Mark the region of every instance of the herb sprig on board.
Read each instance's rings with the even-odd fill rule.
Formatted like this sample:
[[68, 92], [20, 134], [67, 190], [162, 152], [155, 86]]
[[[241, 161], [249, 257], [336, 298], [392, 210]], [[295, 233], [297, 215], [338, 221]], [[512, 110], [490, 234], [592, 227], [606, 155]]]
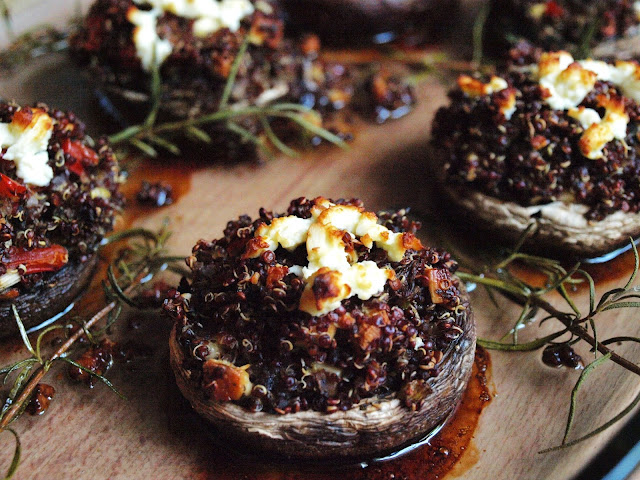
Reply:
[[[574, 446], [602, 432], [627, 416], [640, 401], [640, 393], [623, 409], [609, 420], [586, 434], [572, 440], [569, 439], [577, 412], [579, 392], [589, 376], [602, 365], [612, 362], [640, 377], [640, 365], [616, 352], [610, 345], [626, 343], [640, 343], [640, 338], [629, 336], [619, 336], [603, 339], [596, 322], [599, 315], [609, 310], [640, 307], [640, 286], [634, 284], [640, 268], [640, 258], [634, 242], [630, 239], [634, 257], [634, 265], [631, 275], [624, 285], [607, 291], [598, 298], [594, 279], [578, 263], [567, 269], [559, 261], [520, 252], [520, 248], [531, 231], [527, 231], [514, 250], [503, 259], [479, 272], [458, 272], [458, 276], [464, 281], [484, 286], [491, 292], [500, 292], [523, 308], [510, 330], [499, 340], [479, 339], [477, 343], [488, 349], [512, 352], [530, 352], [546, 347], [557, 347], [563, 345], [572, 348], [577, 342], [587, 342], [593, 355], [591, 362], [586, 365], [579, 376], [571, 394], [569, 410], [563, 438], [560, 445], [540, 451], [544, 453]], [[518, 332], [529, 325], [534, 324], [537, 318], [539, 324], [555, 320], [559, 326], [553, 333], [524, 343], [519, 341]], [[586, 283], [589, 290], [589, 309], [581, 312], [570, 293], [577, 283]], [[522, 265], [544, 276], [543, 285], [535, 285], [520, 278], [510, 268], [515, 265]], [[554, 294], [560, 295], [566, 309], [559, 309], [552, 304], [549, 297]]]

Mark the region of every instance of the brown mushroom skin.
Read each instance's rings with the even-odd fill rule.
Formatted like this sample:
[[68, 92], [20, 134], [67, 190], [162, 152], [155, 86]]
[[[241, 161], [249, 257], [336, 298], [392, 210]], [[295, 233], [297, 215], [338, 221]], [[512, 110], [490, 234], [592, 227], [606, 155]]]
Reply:
[[[449, 205], [454, 207], [469, 223], [486, 232], [492, 237], [507, 245], [513, 245], [519, 240], [529, 225], [534, 224], [534, 228], [525, 241], [523, 248], [529, 252], [543, 254], [548, 257], [594, 258], [604, 255], [629, 244], [630, 239], [640, 235], [640, 213], [630, 213], [616, 212], [599, 221], [586, 221], [580, 212], [572, 212], [585, 223], [558, 222], [564, 215], [559, 213], [552, 216], [538, 212], [532, 215], [531, 210], [538, 207], [525, 207], [516, 203], [499, 199], [469, 188], [447, 185], [442, 187]], [[566, 206], [564, 210], [578, 206]]]
[[[175, 325], [170, 337], [170, 359], [178, 387], [197, 412], [227, 437], [253, 452], [259, 452], [281, 459], [291, 459], [301, 461], [316, 461], [321, 460], [348, 461], [372, 458], [392, 452], [417, 441], [447, 420], [455, 410], [468, 383], [475, 355], [476, 331], [472, 310], [468, 308], [460, 325], [463, 332], [450, 345], [439, 364], [440, 374], [428, 381], [432, 391], [418, 410], [412, 411], [403, 405], [401, 400], [394, 395], [383, 398], [371, 398], [344, 412], [325, 413], [314, 411], [305, 411], [283, 415], [261, 412], [253, 413], [231, 402], [216, 402], [206, 398], [199, 386], [190, 380], [191, 373], [183, 367], [185, 358], [177, 339]], [[461, 283], [462, 298], [467, 298]]]
[[73, 263], [67, 264], [40, 285], [29, 291], [20, 295], [14, 299], [0, 301], [0, 338], [17, 334], [19, 331], [11, 305], [15, 305], [21, 320], [26, 329], [36, 327], [64, 310], [80, 296], [89, 284], [98, 262], [98, 254], [93, 254], [89, 259], [82, 263]]

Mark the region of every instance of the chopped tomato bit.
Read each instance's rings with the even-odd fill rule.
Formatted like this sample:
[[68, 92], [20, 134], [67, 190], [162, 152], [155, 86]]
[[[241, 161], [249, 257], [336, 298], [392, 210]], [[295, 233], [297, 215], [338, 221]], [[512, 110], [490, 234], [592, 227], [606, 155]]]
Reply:
[[5, 175], [0, 173], [0, 197], [19, 197], [24, 194], [27, 190], [25, 186], [15, 181], [9, 177]]
[[63, 267], [68, 261], [68, 253], [67, 249], [59, 245], [54, 245], [44, 248], [39, 248], [32, 250], [27, 250], [15, 248], [10, 250], [8, 255], [9, 261], [5, 264], [8, 269], [17, 268], [21, 265], [25, 265], [27, 274], [45, 272], [56, 271]]
[[79, 141], [75, 141], [67, 138], [62, 141], [62, 148], [65, 154], [69, 155], [73, 161], [67, 163], [67, 168], [78, 175], [82, 175], [85, 166], [96, 166], [99, 162], [99, 158], [96, 152]]

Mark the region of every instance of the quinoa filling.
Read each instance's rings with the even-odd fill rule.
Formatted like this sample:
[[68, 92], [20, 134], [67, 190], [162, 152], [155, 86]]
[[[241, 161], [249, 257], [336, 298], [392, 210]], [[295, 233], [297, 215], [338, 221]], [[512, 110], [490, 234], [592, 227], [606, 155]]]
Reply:
[[[189, 115], [216, 110], [233, 63], [245, 38], [249, 39], [249, 46], [239, 70], [230, 101], [262, 105], [278, 99], [298, 101], [310, 107], [329, 107], [342, 108], [352, 95], [351, 88], [342, 88], [342, 77], [349, 74], [340, 67], [326, 66], [317, 60], [319, 43], [316, 37], [305, 37], [299, 43], [284, 39], [284, 25], [275, 6], [266, 1], [242, 2], [254, 6], [236, 23], [232, 25], [220, 24], [219, 28], [201, 31], [197, 27], [197, 22], [210, 17], [184, 16], [178, 15], [168, 8], [161, 9], [155, 4], [163, 4], [160, 0], [146, 3], [138, 0], [98, 0], [92, 6], [82, 28], [71, 40], [72, 53], [80, 63], [88, 65], [103, 83], [139, 92], [148, 92], [150, 83], [149, 71], [154, 60], [159, 63], [163, 85], [163, 108], [169, 115], [177, 113], [172, 106], [178, 101], [189, 102]], [[144, 35], [140, 21], [133, 13], [138, 16], [153, 13], [154, 27], [149, 28], [153, 35]]]

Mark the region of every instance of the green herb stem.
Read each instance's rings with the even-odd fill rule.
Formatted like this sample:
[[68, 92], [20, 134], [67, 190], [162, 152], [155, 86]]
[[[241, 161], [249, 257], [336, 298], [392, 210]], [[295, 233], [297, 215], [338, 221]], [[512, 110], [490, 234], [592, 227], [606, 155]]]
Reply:
[[568, 331], [586, 342], [602, 354], [606, 355], [610, 354], [612, 361], [635, 374], [640, 376], [640, 366], [619, 355], [600, 342], [598, 342], [579, 324], [588, 321], [592, 314], [582, 319], [576, 320], [575, 316], [568, 314], [557, 309], [547, 301], [531, 291], [527, 291], [505, 281], [493, 278], [462, 272], [456, 273], [463, 281], [476, 283], [488, 286], [514, 296], [523, 303], [529, 302], [531, 305], [536, 306], [545, 311], [552, 317], [556, 319], [562, 323]]
[[[2, 417], [0, 421], [0, 431], [5, 430], [8, 426], [18, 415], [22, 408], [29, 400], [35, 388], [48, 371], [54, 361], [64, 356], [75, 343], [86, 331], [82, 328], [78, 328], [52, 355], [48, 360], [42, 363], [32, 375], [20, 394]], [[90, 319], [85, 323], [85, 328], [89, 329], [105, 317], [117, 306], [118, 302], [114, 300], [105, 306]], [[136, 275], [135, 280], [123, 291], [129, 295], [139, 286], [140, 282], [148, 273], [146, 267]]]

